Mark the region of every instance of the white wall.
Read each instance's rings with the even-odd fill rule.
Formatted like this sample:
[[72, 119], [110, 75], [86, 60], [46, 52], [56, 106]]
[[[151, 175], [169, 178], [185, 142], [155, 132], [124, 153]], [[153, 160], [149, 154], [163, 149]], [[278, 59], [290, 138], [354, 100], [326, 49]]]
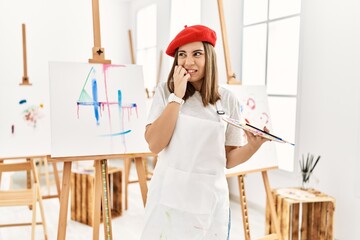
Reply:
[[299, 119], [299, 148], [301, 152], [309, 151], [321, 153], [323, 157], [317, 173], [320, 180], [319, 188], [336, 198], [335, 235], [337, 239], [360, 239], [360, 198], [355, 197], [355, 180], [359, 170], [355, 168], [360, 160], [357, 151], [359, 147], [357, 132], [359, 122], [360, 110], [359, 98], [360, 90], [360, 2], [356, 0], [320, 0], [316, 1], [304, 0], [303, 5], [301, 44], [301, 93]]
[[[0, 0], [0, 7], [2, 14], [0, 14], [0, 30], [1, 34], [0, 43], [2, 47], [0, 62], [2, 77], [1, 84], [19, 84], [23, 75], [22, 45], [21, 24], [26, 23], [28, 66], [28, 73], [30, 80], [33, 84], [47, 84], [48, 78], [48, 61], [64, 61], [87, 62], [92, 56], [93, 38], [91, 1], [85, 0], [72, 1], [68, 0], [57, 1], [51, 0], [35, 0], [31, 1], [23, 0], [14, 0], [12, 1]], [[128, 35], [127, 29], [129, 25], [128, 4], [114, 0], [100, 2], [101, 32], [102, 45], [105, 49], [105, 55], [106, 59], [110, 59], [115, 63], [130, 63], [130, 55]]]

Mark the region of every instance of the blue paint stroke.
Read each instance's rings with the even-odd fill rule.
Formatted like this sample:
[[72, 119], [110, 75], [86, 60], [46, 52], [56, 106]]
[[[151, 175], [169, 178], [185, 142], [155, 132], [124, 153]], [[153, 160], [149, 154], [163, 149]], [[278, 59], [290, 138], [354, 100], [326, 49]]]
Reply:
[[121, 90], [118, 90], [118, 103], [120, 114], [121, 117], [122, 105], [122, 94]]
[[93, 103], [94, 108], [94, 112], [96, 120], [96, 124], [99, 125], [99, 107], [98, 98], [97, 83], [96, 79], [93, 79], [92, 82], [92, 92], [94, 103]]
[[23, 99], [19, 101], [19, 104], [24, 104], [28, 101], [25, 99]]
[[127, 130], [127, 131], [111, 134], [107, 134], [101, 135], [99, 136], [106, 137], [119, 136], [127, 134], [131, 132], [133, 130]]
[[[118, 91], [118, 104], [119, 116], [119, 120], [121, 123], [123, 118], [122, 113], [122, 93], [120, 89]], [[123, 126], [124, 125], [120, 124], [120, 130], [123, 131], [124, 129], [123, 130]]]

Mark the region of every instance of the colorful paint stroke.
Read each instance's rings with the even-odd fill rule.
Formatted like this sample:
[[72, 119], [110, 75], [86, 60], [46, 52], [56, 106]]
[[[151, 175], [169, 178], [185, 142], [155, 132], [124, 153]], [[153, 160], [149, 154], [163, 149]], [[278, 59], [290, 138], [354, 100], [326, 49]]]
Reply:
[[260, 113], [259, 111], [255, 97], [249, 96], [248, 97], [243, 99], [240, 103], [240, 115], [244, 117], [244, 121], [249, 124], [255, 120], [256, 124], [260, 124], [263, 126], [267, 126], [268, 123], [269, 125], [269, 117], [268, 113], [260, 110]]
[[20, 105], [24, 105], [25, 107], [25, 108], [22, 112], [22, 117], [28, 125], [34, 128], [36, 128], [38, 122], [43, 116], [42, 110], [44, 106], [43, 104], [36, 105], [32, 105], [28, 107], [25, 105], [27, 102], [26, 98], [19, 101], [19, 102]]
[[[99, 126], [101, 123], [101, 119], [103, 112], [107, 111], [109, 122], [110, 129], [112, 129], [111, 115], [113, 114], [113, 111], [117, 111], [118, 116], [118, 120], [120, 123], [120, 128], [118, 131], [114, 131], [110, 130], [110, 133], [101, 135], [99, 136], [104, 137], [111, 137], [122, 136], [130, 133], [132, 129], [127, 129], [124, 125], [124, 120], [125, 114], [129, 122], [134, 110], [138, 118], [137, 103], [123, 103], [123, 92], [119, 89], [109, 89], [116, 92], [117, 99], [114, 101], [110, 101], [108, 92], [109, 90], [107, 86], [107, 70], [111, 67], [125, 67], [121, 65], [114, 65], [104, 64], [103, 67], [104, 91], [105, 99], [99, 99], [99, 95], [98, 84], [99, 75], [96, 71], [94, 67], [89, 70], [79, 97], [77, 103], [77, 117], [80, 118], [79, 112], [81, 107], [89, 107], [93, 108], [93, 113], [95, 124]], [[125, 148], [126, 149], [125, 139], [122, 137], [122, 141]], [[89, 93], [88, 89], [91, 89], [91, 92]]]

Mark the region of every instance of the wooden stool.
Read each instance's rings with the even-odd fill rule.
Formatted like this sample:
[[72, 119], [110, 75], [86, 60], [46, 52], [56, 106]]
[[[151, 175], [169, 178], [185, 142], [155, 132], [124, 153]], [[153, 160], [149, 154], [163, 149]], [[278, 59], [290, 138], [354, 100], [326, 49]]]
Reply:
[[[327, 195], [313, 189], [305, 190], [298, 188], [286, 188], [282, 189], [277, 189], [273, 190], [273, 195], [275, 203], [275, 206], [280, 223], [281, 231], [283, 240], [293, 239], [294, 240], [318, 240], [333, 240], [333, 227], [334, 219], [333, 219], [335, 207], [335, 199]], [[275, 232], [274, 225], [271, 221], [270, 211], [267, 203], [266, 212], [266, 233], [269, 234]]]
[[[89, 170], [84, 170], [71, 173], [71, 219], [88, 225], [93, 226], [94, 218], [93, 220], [94, 208], [94, 168]], [[109, 167], [108, 170], [109, 187], [111, 206], [111, 218], [121, 216], [122, 212], [122, 168]], [[101, 223], [103, 214], [101, 212]]]

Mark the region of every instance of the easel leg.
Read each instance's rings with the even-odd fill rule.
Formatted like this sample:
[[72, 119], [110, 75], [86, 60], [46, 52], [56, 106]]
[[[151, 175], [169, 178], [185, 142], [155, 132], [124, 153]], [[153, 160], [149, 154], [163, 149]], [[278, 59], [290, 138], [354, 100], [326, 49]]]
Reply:
[[94, 193], [94, 204], [93, 215], [94, 213], [93, 220], [94, 218], [93, 227], [93, 240], [95, 240], [99, 239], [99, 227], [100, 223], [101, 203], [102, 188], [101, 177], [101, 164], [100, 160], [96, 160], [94, 161], [95, 169], [95, 174]]
[[108, 173], [107, 160], [101, 160], [101, 164], [102, 188], [102, 196], [103, 216], [104, 232], [105, 240], [112, 240], [112, 227], [111, 220], [110, 199], [109, 188]]
[[50, 181], [49, 172], [48, 161], [47, 157], [44, 157], [39, 160], [43, 162], [43, 164], [45, 171], [44, 170], [45, 174], [45, 178], [48, 194], [49, 196], [50, 194]]
[[[31, 174], [29, 169], [27, 172], [26, 170], [26, 181], [27, 179], [26, 183], [27, 189], [31, 189]], [[26, 158], [26, 161], [31, 161], [31, 158]], [[32, 210], [32, 206], [30, 205], [28, 206], [30, 210]]]
[[145, 169], [143, 165], [142, 157], [135, 157], [135, 161], [137, 172], [140, 188], [142, 196], [144, 206], [146, 205], [147, 193], [148, 189], [146, 180], [147, 182], [146, 176]]
[[58, 234], [57, 239], [60, 240], [65, 240], [66, 236], [67, 215], [68, 207], [68, 202], [70, 186], [70, 182], [71, 170], [72, 163], [71, 161], [69, 162], [64, 162], [63, 173], [62, 189], [60, 197], [60, 211], [59, 215]]
[[57, 167], [57, 163], [55, 162], [52, 163], [54, 175], [56, 185], [57, 193], [58, 196], [60, 201], [60, 196], [61, 192], [60, 183], [59, 173]]
[[279, 221], [277, 215], [275, 208], [274, 200], [272, 194], [269, 182], [267, 173], [266, 171], [262, 171], [262, 175], [265, 189], [270, 210], [271, 215], [272, 223], [274, 223], [276, 232], [279, 240], [282, 240], [282, 238]]
[[131, 158], [125, 158], [124, 161], [124, 165], [125, 171], [124, 176], [125, 174], [125, 210], [129, 209], [128, 208], [128, 191], [129, 177], [131, 162]]
[[238, 178], [239, 189], [240, 195], [240, 203], [242, 208], [242, 212], [243, 224], [244, 230], [245, 240], [250, 240], [250, 233], [248, 217], [248, 213], [247, 202], [245, 194], [245, 190], [244, 177], [243, 175], [239, 175]]
[[[0, 186], [1, 186], [2, 172], [0, 172]], [[0, 160], [0, 164], [3, 163], [3, 160]]]

